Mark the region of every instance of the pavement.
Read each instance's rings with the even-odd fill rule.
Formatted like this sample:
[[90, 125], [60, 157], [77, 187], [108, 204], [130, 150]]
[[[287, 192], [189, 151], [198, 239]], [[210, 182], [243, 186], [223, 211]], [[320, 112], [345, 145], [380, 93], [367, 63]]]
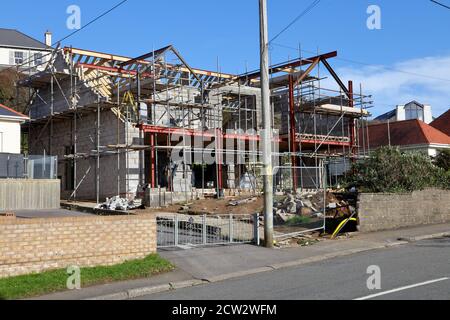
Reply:
[[[184, 250], [169, 250], [159, 251], [160, 255], [176, 265], [177, 269], [173, 272], [145, 279], [115, 283], [78, 290], [59, 293], [43, 296], [37, 299], [52, 300], [67, 300], [96, 299], [121, 300], [133, 298], [145, 297], [151, 294], [170, 291], [169, 295], [177, 296], [173, 291], [191, 290], [195, 288], [183, 289], [189, 287], [201, 287], [223, 282], [234, 281], [240, 282], [245, 279], [272, 273], [276, 271], [288, 272], [288, 270], [307, 269], [313, 263], [324, 263], [332, 259], [341, 259], [345, 261], [351, 261], [352, 257], [370, 253], [375, 250], [382, 252], [393, 250], [399, 247], [405, 247], [418, 241], [443, 237], [450, 234], [450, 224], [424, 226], [399, 230], [364, 234], [354, 234], [350, 239], [336, 240], [326, 240], [309, 247], [278, 249], [273, 250], [249, 245], [228, 246], [199, 248], [188, 248]], [[331, 270], [334, 277], [350, 271], [342, 267], [340, 272], [336, 270]]]
[[49, 210], [16, 210], [12, 211], [16, 216], [17, 218], [22, 219], [28, 219], [49, 218], [72, 217], [92, 216], [90, 214], [74, 211], [63, 209], [51, 209]]

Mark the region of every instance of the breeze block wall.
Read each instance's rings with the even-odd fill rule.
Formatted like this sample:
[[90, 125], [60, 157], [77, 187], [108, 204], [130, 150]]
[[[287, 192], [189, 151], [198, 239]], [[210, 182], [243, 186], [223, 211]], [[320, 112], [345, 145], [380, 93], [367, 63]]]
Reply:
[[360, 194], [358, 201], [358, 211], [360, 223], [360, 231], [365, 232], [399, 229], [399, 228], [450, 222], [450, 190], [430, 189], [406, 194]]
[[156, 221], [154, 217], [142, 216], [115, 216], [113, 217], [85, 217], [41, 219], [19, 219], [8, 217], [0, 217], [0, 278], [35, 273], [72, 266], [86, 267], [115, 265], [130, 260], [143, 258], [156, 252]]

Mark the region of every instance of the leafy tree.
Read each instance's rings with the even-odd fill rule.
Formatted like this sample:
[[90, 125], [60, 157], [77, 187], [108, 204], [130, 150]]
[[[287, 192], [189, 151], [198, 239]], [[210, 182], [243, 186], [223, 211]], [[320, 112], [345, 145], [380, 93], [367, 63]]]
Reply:
[[0, 71], [0, 103], [20, 112], [24, 111], [29, 100], [29, 94], [28, 89], [24, 87], [20, 87], [16, 91], [16, 82], [26, 77], [13, 69], [5, 69]]

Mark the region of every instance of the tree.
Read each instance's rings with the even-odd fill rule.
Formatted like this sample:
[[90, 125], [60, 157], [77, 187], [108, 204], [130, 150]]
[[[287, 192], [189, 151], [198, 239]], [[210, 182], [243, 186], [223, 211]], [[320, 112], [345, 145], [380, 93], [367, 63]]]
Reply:
[[25, 77], [14, 69], [5, 69], [0, 72], [0, 103], [17, 111], [22, 112], [24, 111], [28, 102], [29, 98], [28, 88], [19, 88], [16, 91], [16, 84], [19, 80]]

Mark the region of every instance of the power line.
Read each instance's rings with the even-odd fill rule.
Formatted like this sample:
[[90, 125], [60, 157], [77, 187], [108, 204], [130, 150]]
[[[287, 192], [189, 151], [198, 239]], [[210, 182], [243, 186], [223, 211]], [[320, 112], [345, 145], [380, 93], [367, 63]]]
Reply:
[[127, 2], [128, 2], [128, 0], [124, 0], [122, 1], [106, 11], [89, 22], [79, 29], [76, 30], [60, 40], [56, 42], [53, 46], [60, 42], [64, 41], [65, 40], [79, 32], [83, 30], [89, 26], [102, 18], [121, 6]]
[[[358, 61], [353, 60], [344, 58], [337, 57], [334, 59], [338, 60], [351, 63], [367, 66], [374, 66], [381, 67], [382, 69], [396, 72], [424, 78], [446, 82], [450, 82], [450, 79], [436, 77], [413, 72], [411, 72], [395, 68], [382, 65], [377, 65], [369, 63]], [[298, 50], [300, 49], [289, 46], [281, 44], [273, 43], [271, 44], [274, 45], [297, 51], [300, 51]], [[310, 51], [306, 50], [300, 50], [303, 52], [310, 54], [317, 54], [317, 52]]]
[[321, 1], [322, 0], [315, 0], [301, 13], [290, 23], [283, 29], [274, 37], [269, 41], [269, 44], [273, 42], [275, 40], [290, 28], [298, 21], [316, 7]]
[[429, 0], [432, 2], [438, 5], [450, 10], [450, 6], [444, 4], [435, 0]]
[[[85, 29], [102, 18], [118, 8], [130, 0], [124, 0], [109, 9], [93, 19], [79, 29], [76, 30], [53, 44], [51, 45], [54, 46], [61, 42], [66, 40], [81, 31]], [[16, 68], [20, 67], [25, 66], [31, 62], [34, 57], [30, 57], [25, 60], [20, 64], [1, 70], [0, 72], [4, 72]], [[41, 57], [42, 58], [49, 56], [53, 54], [53, 51], [46, 54]], [[42, 62], [40, 65], [46, 64], [48, 62]]]

